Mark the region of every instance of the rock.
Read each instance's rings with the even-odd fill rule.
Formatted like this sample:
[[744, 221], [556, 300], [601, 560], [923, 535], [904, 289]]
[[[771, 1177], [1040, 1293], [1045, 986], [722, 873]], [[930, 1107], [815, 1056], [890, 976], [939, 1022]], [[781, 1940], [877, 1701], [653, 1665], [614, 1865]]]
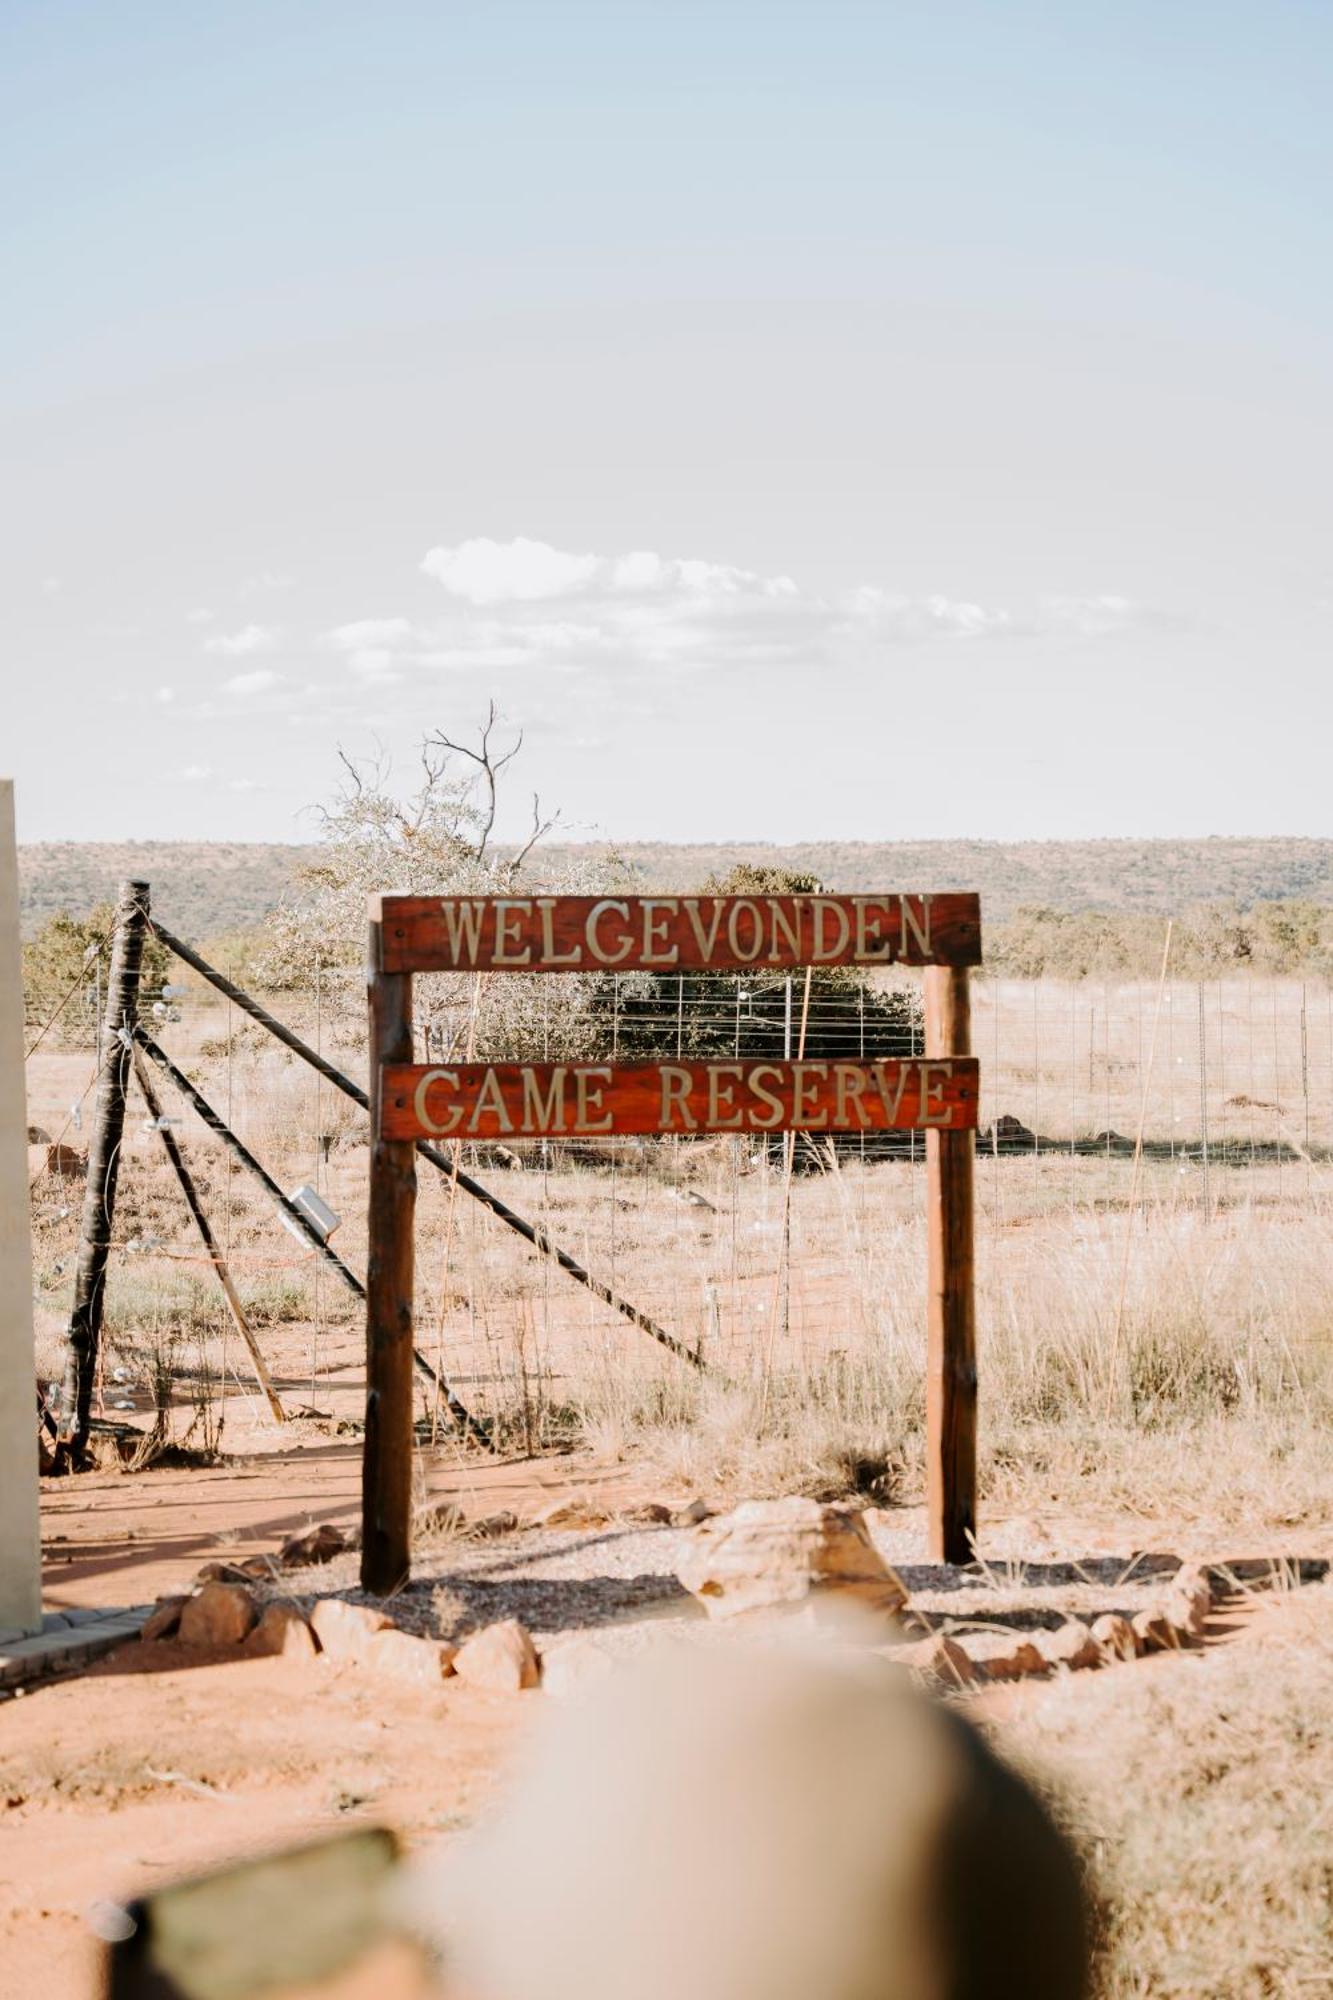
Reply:
[[955, 1689], [973, 1687], [980, 1677], [964, 1648], [955, 1640], [942, 1634], [931, 1634], [914, 1642], [877, 1649], [883, 1657], [909, 1670], [918, 1681]]
[[497, 1538], [516, 1531], [519, 1525], [517, 1514], [509, 1510], [502, 1510], [492, 1515], [479, 1518], [469, 1524], [469, 1533], [483, 1539]]
[[389, 1628], [391, 1622], [386, 1615], [370, 1606], [350, 1603], [338, 1598], [331, 1597], [319, 1600], [311, 1612], [310, 1622], [322, 1650], [335, 1660], [364, 1660], [370, 1642], [375, 1635]]
[[167, 1639], [175, 1634], [179, 1628], [182, 1610], [188, 1599], [181, 1594], [160, 1599], [142, 1627], [140, 1634], [141, 1640], [150, 1642]]
[[1161, 1606], [1161, 1613], [1175, 1629], [1193, 1638], [1202, 1637], [1212, 1609], [1212, 1590], [1206, 1573], [1196, 1565], [1183, 1566], [1172, 1580]]
[[324, 1523], [305, 1534], [289, 1538], [282, 1546], [278, 1559], [283, 1568], [307, 1567], [326, 1563], [344, 1552], [348, 1546], [348, 1537], [344, 1531], [332, 1523]]
[[413, 1542], [421, 1542], [427, 1539], [448, 1539], [461, 1535], [466, 1527], [466, 1517], [461, 1507], [452, 1502], [441, 1502], [423, 1509], [413, 1518]]
[[997, 1150], [1029, 1150], [1035, 1145], [1034, 1134], [1013, 1114], [1001, 1114], [979, 1139], [982, 1144], [990, 1144]]
[[1146, 1609], [1135, 1614], [1131, 1622], [1137, 1649], [1141, 1654], [1180, 1648], [1182, 1636], [1160, 1611], [1150, 1611]]
[[716, 1511], [701, 1498], [696, 1498], [681, 1509], [676, 1511], [671, 1518], [674, 1526], [686, 1528], [696, 1527], [713, 1518]]
[[256, 1622], [256, 1607], [252, 1592], [242, 1584], [211, 1580], [182, 1606], [179, 1624], [179, 1636], [182, 1644], [205, 1647], [237, 1646], [244, 1640]]
[[1087, 1626], [1080, 1620], [1070, 1620], [1056, 1630], [1042, 1630], [1036, 1636], [1035, 1643], [1047, 1665], [1081, 1671], [1102, 1664], [1102, 1652]]
[[313, 1660], [319, 1649], [309, 1622], [292, 1604], [271, 1601], [265, 1608], [247, 1643], [247, 1649], [257, 1654], [280, 1656], [290, 1659]]
[[565, 1696], [602, 1681], [613, 1672], [616, 1658], [607, 1647], [589, 1633], [557, 1644], [543, 1652], [541, 1682], [544, 1690], [556, 1696]]
[[372, 1634], [364, 1650], [363, 1663], [369, 1670], [400, 1680], [429, 1687], [437, 1687], [453, 1672], [454, 1646], [391, 1627]]
[[975, 1669], [991, 1681], [1009, 1681], [1042, 1674], [1047, 1671], [1048, 1664], [1037, 1646], [1029, 1639], [1012, 1630], [982, 1633], [968, 1632], [959, 1643]]
[[561, 1496], [549, 1502], [531, 1518], [531, 1525], [543, 1528], [595, 1529], [607, 1525], [610, 1518], [605, 1508], [588, 1495]]
[[628, 1523], [636, 1525], [672, 1525], [674, 1518], [672, 1509], [661, 1502], [646, 1502], [629, 1508], [624, 1514], [623, 1519]]
[[68, 1178], [84, 1178], [87, 1171], [87, 1155], [79, 1149], [60, 1143], [50, 1143], [46, 1151], [46, 1169], [48, 1173]]
[[1136, 1658], [1138, 1650], [1134, 1630], [1130, 1620], [1119, 1614], [1107, 1613], [1098, 1617], [1091, 1626], [1091, 1637], [1098, 1647], [1104, 1662], [1131, 1661]]
[[473, 1685], [499, 1691], [513, 1692], [541, 1685], [541, 1665], [529, 1634], [517, 1620], [511, 1619], [487, 1627], [468, 1638], [458, 1650], [453, 1663], [458, 1676]]
[[794, 1495], [780, 1500], [747, 1502], [725, 1516], [704, 1523], [691, 1533], [675, 1572], [685, 1588], [701, 1600], [712, 1618], [831, 1601], [883, 1614], [896, 1614], [908, 1602], [906, 1588], [873, 1546], [859, 1512]]
[[49, 1133], [39, 1126], [30, 1124], [27, 1128], [27, 1144], [32, 1145], [49, 1145], [53, 1143]]
[[195, 1573], [194, 1584], [196, 1590], [211, 1582], [240, 1582], [249, 1580], [249, 1573], [237, 1562], [215, 1560], [205, 1564]]

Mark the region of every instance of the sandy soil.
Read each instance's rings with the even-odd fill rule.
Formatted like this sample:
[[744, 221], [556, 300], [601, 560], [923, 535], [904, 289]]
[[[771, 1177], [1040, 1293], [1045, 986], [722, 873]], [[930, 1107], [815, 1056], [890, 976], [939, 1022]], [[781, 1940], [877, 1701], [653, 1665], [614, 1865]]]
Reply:
[[[374, 1680], [352, 1668], [183, 1654], [177, 1645], [124, 1647], [81, 1678], [37, 1688], [0, 1708], [0, 1994], [81, 2000], [97, 1991], [97, 1947], [88, 1914], [100, 1900], [120, 1898], [260, 1846], [279, 1846], [361, 1820], [392, 1825], [411, 1843], [447, 1834], [470, 1819], [489, 1794], [544, 1697], [484, 1695], [455, 1681], [427, 1691]], [[47, 1484], [43, 1503], [50, 1605], [131, 1603], [184, 1587], [206, 1559], [272, 1552], [285, 1535], [318, 1520], [356, 1521], [360, 1459], [356, 1442], [286, 1440], [283, 1451], [210, 1470], [160, 1470], [132, 1478], [107, 1472]], [[560, 1495], [585, 1496], [615, 1515], [648, 1496], [642, 1472], [574, 1457], [483, 1465], [445, 1453], [426, 1459], [425, 1497], [458, 1502], [472, 1516], [510, 1509], [527, 1516]], [[1040, 1561], [1075, 1549], [1105, 1581], [1138, 1549], [1180, 1552], [1179, 1541], [1143, 1522], [994, 1522], [996, 1556]], [[641, 1536], [568, 1536], [569, 1556], [549, 1533], [538, 1550], [528, 1536], [495, 1543], [489, 1573], [550, 1577], [662, 1570], [666, 1559]], [[925, 1553], [920, 1510], [902, 1509], [880, 1519], [889, 1554], [902, 1563]], [[997, 1605], [1012, 1597], [1020, 1571], [1011, 1565], [989, 1585]], [[427, 1553], [421, 1567], [448, 1572], [448, 1558]], [[1164, 1661], [1150, 1670], [1179, 1671], [1189, 1663]], [[1002, 1691], [1004, 1705], [1024, 1699], [1018, 1689]]]
[[[0, 1994], [13, 2000], [40, 1992], [50, 2000], [81, 2000], [95, 1992], [98, 1949], [87, 1914], [98, 1900], [122, 1898], [261, 1845], [280, 1846], [360, 1818], [393, 1826], [412, 1841], [445, 1831], [472, 1816], [532, 1708], [532, 1698], [486, 1696], [453, 1681], [436, 1694], [369, 1679], [349, 1669], [182, 1654], [177, 1646], [124, 1648], [79, 1678], [39, 1687], [0, 1706]], [[311, 1442], [236, 1465], [124, 1475], [107, 1472], [42, 1483], [47, 1605], [52, 1608], [141, 1602], [185, 1587], [205, 1560], [274, 1552], [285, 1536], [324, 1519], [351, 1526], [359, 1515], [360, 1456], [357, 1443]], [[457, 1501], [472, 1514], [535, 1508], [568, 1491], [629, 1505], [639, 1488], [624, 1470], [561, 1459], [480, 1466], [441, 1459], [426, 1474], [429, 1499]]]

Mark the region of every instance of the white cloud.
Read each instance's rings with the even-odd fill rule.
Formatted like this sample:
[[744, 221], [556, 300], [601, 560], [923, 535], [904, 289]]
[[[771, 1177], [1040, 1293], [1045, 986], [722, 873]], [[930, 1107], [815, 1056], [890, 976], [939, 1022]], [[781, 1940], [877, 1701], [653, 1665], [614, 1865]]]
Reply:
[[160, 686], [156, 691], [155, 699], [161, 704], [169, 704], [175, 701], [175, 690], [169, 686]]
[[522, 537], [506, 542], [477, 538], [428, 550], [419, 567], [444, 586], [445, 602], [433, 617], [375, 616], [348, 621], [324, 632], [322, 645], [340, 656], [365, 697], [382, 690], [391, 709], [408, 697], [388, 695], [398, 685], [415, 694], [435, 676], [519, 689], [528, 708], [548, 681], [561, 697], [580, 682], [591, 700], [624, 703], [640, 691], [655, 703], [661, 685], [700, 683], [709, 674], [744, 675], [760, 687], [799, 671], [809, 674], [883, 673], [902, 649], [1062, 640], [1094, 643], [1103, 636], [1162, 620], [1115, 593], [994, 602], [940, 592], [913, 596], [874, 584], [826, 593], [805, 588], [786, 574], [767, 574], [734, 564], [640, 549], [620, 554], [573, 552]]
[[256, 669], [232, 677], [223, 683], [222, 692], [234, 696], [245, 696], [266, 691], [279, 684], [281, 677], [270, 669]]
[[662, 588], [665, 582], [667, 566], [659, 555], [649, 551], [640, 551], [616, 560], [612, 567], [612, 585], [619, 590], [644, 592]]
[[852, 592], [846, 607], [850, 615], [849, 629], [858, 624], [879, 637], [901, 641], [925, 640], [933, 636], [975, 639], [1012, 631], [1015, 621], [1010, 610], [937, 594], [918, 599], [886, 592], [875, 587], [863, 586]]
[[212, 770], [210, 766], [204, 764], [192, 763], [182, 768], [178, 775], [182, 780], [188, 782], [198, 782], [205, 781], [212, 776]]
[[1150, 614], [1145, 614], [1130, 600], [1112, 593], [1091, 597], [1054, 597], [1043, 600], [1039, 611], [1049, 628], [1068, 630], [1083, 637], [1098, 637], [1121, 631], [1131, 624], [1150, 622]]
[[228, 790], [238, 793], [244, 793], [264, 789], [256, 780], [246, 777], [240, 777], [228, 781]]
[[350, 622], [334, 628], [327, 635], [328, 643], [339, 652], [352, 652], [371, 647], [386, 648], [404, 644], [413, 639], [415, 629], [410, 621], [403, 617], [369, 618]]
[[399, 664], [400, 656], [385, 648], [367, 647], [354, 650], [348, 657], [348, 667], [356, 677], [364, 681], [384, 685], [397, 684], [403, 677]]
[[1011, 625], [1011, 615], [1007, 610], [988, 608], [970, 601], [957, 601], [936, 595], [925, 600], [924, 616], [935, 629], [965, 638], [976, 638], [1003, 631]]
[[212, 610], [200, 607], [191, 610], [185, 614], [185, 622], [192, 626], [201, 626], [210, 623], [216, 615]]
[[568, 595], [593, 581], [599, 568], [599, 559], [592, 555], [576, 555], [560, 551], [545, 543], [520, 537], [502, 545], [488, 538], [471, 539], [455, 547], [440, 546], [429, 550], [420, 565], [422, 571], [437, 578], [451, 595], [479, 605], [547, 599]]
[[530, 602], [579, 595], [655, 596], [674, 592], [698, 599], [751, 595], [771, 599], [795, 598], [801, 595], [791, 577], [768, 578], [736, 566], [695, 559], [665, 558], [652, 551], [637, 551], [615, 558], [561, 551], [548, 544], [519, 537], [507, 543], [475, 538], [454, 547], [431, 548], [421, 562], [421, 569], [441, 581], [449, 593], [477, 605]]
[[278, 643], [278, 634], [273, 628], [250, 624], [231, 634], [219, 634], [204, 641], [205, 650], [211, 653], [232, 657], [250, 655], [274, 651]]

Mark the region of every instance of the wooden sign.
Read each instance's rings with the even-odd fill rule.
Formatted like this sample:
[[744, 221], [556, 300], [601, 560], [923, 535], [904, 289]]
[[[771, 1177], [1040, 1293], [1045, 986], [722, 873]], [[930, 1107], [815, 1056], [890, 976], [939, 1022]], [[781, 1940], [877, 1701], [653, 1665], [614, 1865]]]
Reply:
[[377, 913], [384, 973], [460, 970], [559, 972], [735, 970], [851, 965], [971, 966], [981, 961], [979, 897], [973, 893], [606, 897], [381, 897]]
[[[976, 1357], [973, 1294], [974, 1131], [978, 1121], [978, 1065], [971, 1055], [968, 968], [981, 962], [980, 907], [975, 893], [877, 895], [372, 897], [368, 946], [371, 1147], [368, 1227], [366, 1395], [361, 1581], [380, 1596], [398, 1590], [410, 1575], [413, 1456], [414, 1217], [418, 1150], [456, 1174], [440, 1141], [627, 1135], [922, 1130], [927, 1180], [927, 1513], [932, 1554], [952, 1564], [970, 1561], [975, 1544]], [[758, 972], [800, 966], [924, 966], [925, 1054], [911, 1059], [417, 1064], [413, 1060], [414, 972]], [[539, 1229], [528, 1240], [696, 1370], [707, 1367], [700, 1347], [674, 1337], [594, 1280]]]
[[525, 1064], [387, 1065], [383, 1073], [380, 1134], [384, 1140], [594, 1137], [617, 1135], [915, 1130], [966, 1130], [977, 1124], [978, 1066], [974, 1059], [916, 1058], [862, 1062], [834, 1060]]

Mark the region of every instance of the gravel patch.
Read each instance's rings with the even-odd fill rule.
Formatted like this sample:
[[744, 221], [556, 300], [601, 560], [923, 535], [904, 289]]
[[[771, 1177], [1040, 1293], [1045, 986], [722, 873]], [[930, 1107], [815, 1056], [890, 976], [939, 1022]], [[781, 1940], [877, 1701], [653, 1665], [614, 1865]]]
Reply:
[[[711, 1621], [677, 1581], [675, 1569], [687, 1535], [669, 1526], [611, 1526], [594, 1530], [531, 1528], [491, 1539], [451, 1537], [415, 1552], [413, 1581], [385, 1608], [403, 1628], [456, 1642], [478, 1628], [512, 1617], [524, 1623], [541, 1645], [595, 1630], [618, 1653], [667, 1634], [697, 1637], [726, 1628]], [[1054, 1629], [1074, 1617], [1088, 1622], [1109, 1611], [1126, 1617], [1154, 1605], [1180, 1561], [1172, 1554], [1091, 1557], [1081, 1562], [1012, 1558], [1001, 1566], [954, 1569], [927, 1560], [920, 1520], [901, 1525], [890, 1512], [870, 1510], [866, 1522], [875, 1545], [901, 1576], [911, 1596], [910, 1614], [920, 1624], [945, 1632]], [[357, 1557], [349, 1553], [328, 1565], [277, 1579], [266, 1594], [308, 1604], [327, 1594], [368, 1602], [357, 1581]]]

